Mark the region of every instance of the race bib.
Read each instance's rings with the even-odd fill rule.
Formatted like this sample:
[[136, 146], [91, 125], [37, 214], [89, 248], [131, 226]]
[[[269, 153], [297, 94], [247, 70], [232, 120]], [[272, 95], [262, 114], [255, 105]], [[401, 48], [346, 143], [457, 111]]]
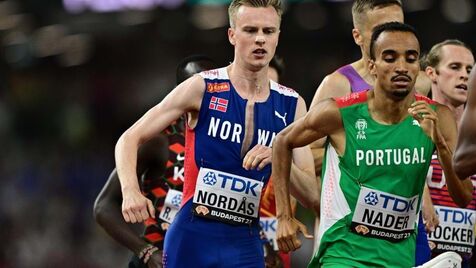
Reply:
[[433, 252], [440, 253], [450, 251], [458, 252], [463, 255], [471, 255], [474, 242], [474, 231], [476, 216], [476, 212], [473, 210], [440, 206], [435, 206], [436, 213], [438, 214], [439, 220], [439, 226], [437, 226], [433, 232], [428, 233], [428, 238], [430, 246]]
[[182, 192], [176, 190], [170, 189], [167, 193], [164, 203], [159, 215], [159, 218], [171, 224], [179, 210], [181, 202], [182, 202]]
[[418, 195], [410, 198], [406, 198], [370, 188], [362, 187], [358, 198], [351, 225], [351, 231], [359, 235], [387, 240], [393, 242], [401, 241], [409, 237], [415, 229], [415, 224], [417, 217], [417, 210], [419, 199]]
[[266, 237], [273, 247], [274, 250], [277, 251], [279, 250], [276, 240], [277, 234], [276, 236], [277, 226], [277, 218], [275, 217], [261, 217], [260, 220], [260, 225], [262, 229], [265, 233]]
[[216, 170], [205, 168], [201, 168], [198, 175], [197, 180], [196, 187], [193, 198], [193, 211], [195, 215], [221, 221], [232, 224], [250, 224], [258, 220], [259, 204], [262, 190], [264, 183], [259, 181]]

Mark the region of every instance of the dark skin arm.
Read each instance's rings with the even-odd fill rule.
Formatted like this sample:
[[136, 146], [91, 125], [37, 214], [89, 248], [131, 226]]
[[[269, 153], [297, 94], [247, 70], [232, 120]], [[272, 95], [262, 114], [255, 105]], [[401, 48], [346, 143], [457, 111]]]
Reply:
[[[148, 242], [142, 239], [138, 233], [134, 230], [132, 225], [125, 222], [121, 212], [122, 197], [121, 188], [116, 170], [115, 168], [110, 175], [108, 180], [99, 194], [94, 204], [94, 216], [97, 223], [113, 238], [122, 245], [126, 247], [137, 255], [140, 251], [148, 245]], [[146, 172], [160, 174], [163, 172], [168, 151], [167, 147], [168, 143], [167, 139], [163, 134], [151, 140], [145, 144], [139, 149], [138, 156], [137, 173], [139, 178]], [[162, 247], [152, 255], [146, 267], [152, 268], [157, 267], [162, 267]]]
[[468, 81], [468, 89], [469, 93], [465, 109], [461, 121], [456, 149], [453, 159], [455, 170], [459, 178], [466, 178], [472, 175], [476, 174], [476, 68], [473, 68]]

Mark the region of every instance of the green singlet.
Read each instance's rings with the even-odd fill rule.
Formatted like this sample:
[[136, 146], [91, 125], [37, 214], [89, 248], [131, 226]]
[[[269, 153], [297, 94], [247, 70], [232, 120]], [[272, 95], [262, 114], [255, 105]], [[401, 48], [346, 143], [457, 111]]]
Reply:
[[[409, 116], [398, 124], [384, 125], [373, 120], [368, 111], [367, 92], [352, 94], [335, 100], [340, 110], [346, 134], [345, 153], [339, 157], [332, 145], [327, 144], [322, 173], [321, 214], [319, 233], [320, 244], [319, 249], [310, 262], [309, 267], [413, 267], [415, 259], [416, 227], [424, 183], [434, 149], [434, 144], [420, 127], [418, 121]], [[426, 100], [435, 109], [435, 103], [424, 97], [416, 95], [416, 100]]]

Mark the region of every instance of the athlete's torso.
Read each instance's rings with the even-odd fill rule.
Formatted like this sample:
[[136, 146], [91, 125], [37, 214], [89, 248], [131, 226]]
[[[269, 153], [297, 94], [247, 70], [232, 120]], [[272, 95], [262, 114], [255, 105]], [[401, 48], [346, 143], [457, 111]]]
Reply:
[[[266, 184], [270, 176], [271, 166], [267, 166], [261, 170], [246, 170], [242, 167], [243, 157], [241, 153], [245, 132], [245, 115], [247, 100], [238, 95], [228, 76], [226, 68], [222, 68], [201, 73], [205, 83], [205, 89], [198, 117], [198, 121], [193, 130], [187, 127], [186, 136], [186, 151], [184, 196], [183, 205], [191, 201], [195, 195], [195, 200], [200, 199], [205, 202], [210, 202], [218, 206], [220, 212], [227, 213], [234, 210], [236, 204], [241, 205], [243, 200], [232, 200], [235, 194], [254, 194], [256, 190], [262, 186], [255, 187], [255, 183]], [[270, 81], [270, 93], [267, 101], [254, 104], [254, 128], [252, 141], [249, 150], [258, 144], [270, 147], [277, 133], [294, 121], [298, 95], [295, 91]], [[197, 193], [197, 180], [200, 187], [211, 187], [225, 193], [221, 195], [215, 191], [208, 193]], [[213, 202], [216, 194], [218, 199], [224, 202]], [[205, 169], [206, 173], [199, 173]]]
[[476, 222], [476, 191], [474, 191], [474, 187], [476, 184], [476, 176], [472, 176], [471, 179], [473, 184], [473, 199], [466, 208], [459, 208], [454, 202], [450, 196], [446, 184], [446, 180], [441, 166], [438, 160], [437, 155], [433, 155], [429, 172], [427, 177], [427, 181], [434, 206], [439, 218], [439, 224], [434, 231], [428, 234], [428, 239], [434, 255], [440, 254], [446, 251], [454, 251], [459, 253], [466, 260], [470, 258], [472, 254], [472, 248], [474, 244], [474, 230]]
[[[429, 165], [434, 146], [431, 140], [422, 130], [416, 120], [409, 116], [400, 123], [392, 125], [383, 125], [373, 120], [368, 111], [367, 92], [351, 94], [337, 100], [340, 110], [346, 135], [345, 153], [340, 158], [332, 146], [328, 145], [323, 166], [323, 182], [321, 202], [321, 226], [320, 230], [321, 244], [318, 256], [310, 266], [323, 262], [362, 267], [374, 266], [395, 267], [410, 267], [414, 265], [415, 237], [414, 230], [426, 173]], [[430, 102], [427, 98], [417, 96], [416, 98]], [[381, 258], [385, 255], [388, 259]]]

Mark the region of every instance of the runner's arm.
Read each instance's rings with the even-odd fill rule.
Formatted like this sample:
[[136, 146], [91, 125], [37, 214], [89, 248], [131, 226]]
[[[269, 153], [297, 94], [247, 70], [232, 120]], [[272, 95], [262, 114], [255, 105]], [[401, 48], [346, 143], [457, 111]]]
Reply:
[[291, 251], [300, 247], [301, 243], [297, 236], [297, 232], [300, 231], [308, 238], [312, 237], [307, 234], [307, 228], [293, 217], [290, 203], [289, 188], [290, 180], [291, 162], [293, 154], [293, 149], [305, 146], [313, 141], [322, 137], [336, 133], [343, 128], [339, 110], [337, 106], [333, 100], [326, 100], [319, 104], [303, 117], [293, 123], [278, 134], [273, 145], [273, 163], [272, 167], [273, 171], [272, 176], [275, 183], [275, 190], [277, 211], [278, 227], [278, 244], [281, 250], [287, 251]]
[[[291, 166], [290, 181], [290, 192], [304, 207], [312, 210], [317, 214], [319, 213], [320, 201], [320, 196], [319, 185], [315, 175], [312, 153], [308, 145], [302, 147], [293, 149], [292, 158], [293, 156], [293, 162]], [[306, 113], [306, 106], [304, 100], [299, 96], [298, 105], [296, 111], [295, 121], [303, 117]]]
[[[345, 76], [336, 71], [336, 72], [326, 76], [321, 83], [317, 89], [314, 96], [310, 106], [310, 110], [319, 102], [331, 98], [342, 97], [350, 93], [351, 93], [351, 86], [349, 82]], [[315, 172], [319, 179], [321, 174], [322, 166], [322, 161], [324, 157], [324, 152], [325, 150], [324, 145], [326, 141], [326, 137], [313, 141], [310, 145], [314, 160]]]
[[128, 222], [142, 222], [150, 216], [155, 217], [153, 204], [140, 193], [136, 172], [137, 152], [139, 146], [162, 131], [175, 120], [176, 120], [183, 114], [189, 112], [198, 112], [200, 108], [205, 86], [204, 80], [196, 74], [179, 85], [157, 105], [151, 109], [144, 115], [132, 126], [123, 133], [116, 144], [115, 151], [115, 155], [117, 171], [121, 185], [123, 197], [122, 211], [124, 219]]
[[[136, 231], [128, 224], [124, 220], [121, 214], [121, 209], [122, 197], [120, 185], [116, 170], [114, 169], [96, 199], [94, 205], [94, 217], [96, 221], [112, 238], [138, 255], [142, 249], [146, 247], [148, 243], [140, 237]], [[138, 163], [137, 176], [139, 176], [149, 169], [154, 169], [165, 164], [160, 154], [168, 154], [167, 147], [168, 140], [163, 134], [156, 137], [141, 147], [138, 154]]]
[[440, 123], [438, 125], [442, 135], [434, 141], [437, 149], [439, 161], [440, 161], [445, 176], [449, 194], [457, 205], [463, 208], [467, 206], [471, 201], [473, 197], [473, 188], [472, 183], [469, 177], [467, 177], [461, 180], [456, 175], [454, 167], [452, 163], [453, 153], [456, 145], [457, 133], [457, 128], [451, 111], [445, 106], [440, 105], [437, 109], [438, 118]]
[[476, 68], [473, 68], [468, 81], [468, 97], [466, 106], [462, 117], [459, 131], [458, 142], [453, 161], [454, 161], [455, 169], [460, 179], [461, 178], [465, 178], [475, 174], [476, 172], [476, 100]]

